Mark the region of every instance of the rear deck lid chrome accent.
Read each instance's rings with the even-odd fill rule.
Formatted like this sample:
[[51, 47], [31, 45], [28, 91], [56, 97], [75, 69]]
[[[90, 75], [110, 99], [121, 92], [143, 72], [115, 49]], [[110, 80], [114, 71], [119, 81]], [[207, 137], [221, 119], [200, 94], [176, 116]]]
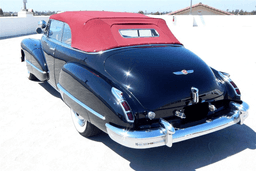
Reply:
[[190, 74], [194, 72], [194, 70], [187, 70], [183, 69], [182, 71], [173, 72], [173, 74], [178, 75], [185, 75]]
[[199, 90], [197, 88], [193, 87], [191, 87], [192, 99], [193, 103], [198, 103], [199, 101]]

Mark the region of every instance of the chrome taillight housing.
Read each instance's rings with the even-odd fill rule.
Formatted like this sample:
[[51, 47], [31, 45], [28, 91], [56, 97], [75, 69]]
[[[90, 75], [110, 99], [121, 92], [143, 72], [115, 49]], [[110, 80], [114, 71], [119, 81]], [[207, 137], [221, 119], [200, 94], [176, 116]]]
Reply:
[[114, 96], [120, 105], [124, 113], [125, 117], [127, 121], [133, 123], [134, 121], [134, 117], [131, 109], [128, 103], [123, 97], [123, 92], [122, 92], [119, 90], [113, 87], [112, 87], [111, 91]]
[[229, 76], [231, 76], [229, 74], [221, 72], [218, 72], [221, 77], [222, 77], [224, 81], [228, 83], [232, 87], [234, 91], [237, 96], [241, 96], [241, 93], [239, 89], [235, 83], [231, 80]]

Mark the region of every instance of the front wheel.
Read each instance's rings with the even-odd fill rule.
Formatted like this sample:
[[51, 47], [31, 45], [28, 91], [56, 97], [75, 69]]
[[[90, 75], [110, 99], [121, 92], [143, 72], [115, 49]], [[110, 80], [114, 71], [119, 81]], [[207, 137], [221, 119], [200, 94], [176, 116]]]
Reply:
[[37, 77], [33, 75], [33, 74], [28, 71], [27, 76], [28, 79], [34, 81], [38, 81]]
[[100, 133], [102, 131], [100, 130], [95, 126], [86, 120], [80, 115], [77, 113], [72, 109], [71, 110], [71, 115], [73, 123], [76, 129], [79, 133], [80, 134], [85, 137], [89, 137], [94, 136]]

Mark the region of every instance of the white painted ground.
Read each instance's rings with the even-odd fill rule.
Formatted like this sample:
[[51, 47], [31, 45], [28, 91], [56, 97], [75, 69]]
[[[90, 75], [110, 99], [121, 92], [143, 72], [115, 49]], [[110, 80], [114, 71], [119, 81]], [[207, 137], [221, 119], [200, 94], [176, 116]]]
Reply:
[[46, 83], [32, 82], [26, 79], [26, 70], [25, 63], [20, 63], [20, 43], [22, 39], [29, 37], [38, 38], [40, 35], [33, 35], [0, 40], [0, 99], [0, 171], [24, 171], [75, 170], [98, 171], [104, 170], [108, 171], [133, 170], [145, 171], [184, 170], [192, 171], [197, 170], [256, 170], [255, 160], [256, 156], [256, 99], [256, 50], [255, 42], [256, 38], [255, 29], [251, 27], [229, 28], [206, 28], [175, 28], [173, 31], [179, 40], [189, 49], [205, 60], [207, 64], [215, 68], [229, 73], [242, 92], [242, 97], [250, 106], [250, 115], [243, 126], [236, 125], [212, 134], [175, 144], [171, 148], [165, 147], [143, 150], [135, 150], [124, 147], [114, 142], [104, 133], [94, 138], [88, 139], [84, 138], [78, 134], [72, 124], [69, 108], [62, 101], [59, 94]]

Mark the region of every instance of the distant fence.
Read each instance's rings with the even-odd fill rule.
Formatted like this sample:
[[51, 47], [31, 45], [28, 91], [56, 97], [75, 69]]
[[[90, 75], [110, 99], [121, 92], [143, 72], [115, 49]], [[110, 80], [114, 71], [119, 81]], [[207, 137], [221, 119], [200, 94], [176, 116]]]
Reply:
[[26, 35], [36, 33], [36, 28], [38, 27], [38, 23], [40, 20], [44, 20], [47, 22], [49, 18], [49, 16], [38, 16], [34, 17], [33, 15], [29, 15], [26, 17], [0, 17], [0, 39], [3, 38], [13, 37], [15, 36]]
[[161, 18], [165, 20], [170, 28], [175, 27], [256, 27], [256, 15], [149, 15], [150, 17]]

